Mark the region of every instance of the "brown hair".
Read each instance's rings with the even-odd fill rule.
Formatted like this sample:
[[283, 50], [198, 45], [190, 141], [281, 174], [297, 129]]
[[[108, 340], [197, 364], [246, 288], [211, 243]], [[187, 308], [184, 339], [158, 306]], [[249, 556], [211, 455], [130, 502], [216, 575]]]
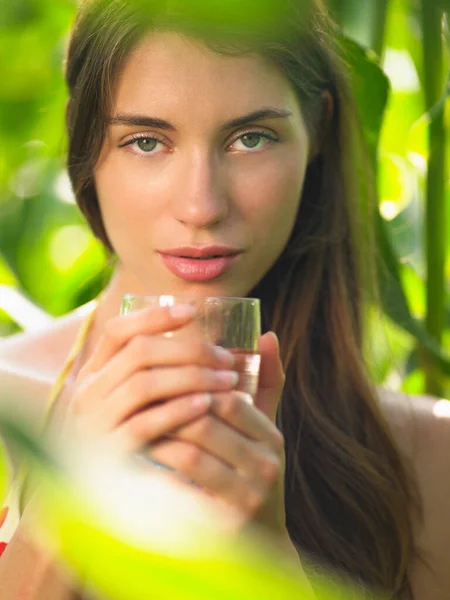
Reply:
[[[297, 90], [312, 141], [319, 139], [322, 130], [320, 149], [308, 168], [298, 214], [291, 238], [279, 259], [251, 293], [262, 298], [264, 326], [278, 333], [286, 376], [285, 392], [278, 413], [278, 423], [286, 439], [286, 477], [285, 498], [288, 532], [300, 552], [351, 577], [374, 589], [381, 589], [394, 596], [409, 591], [408, 567], [415, 552], [410, 514], [416, 498], [415, 489], [380, 410], [376, 393], [368, 380], [362, 358], [362, 293], [355, 223], [357, 204], [355, 153], [355, 108], [338, 48], [336, 32], [320, 1], [302, 3], [297, 0], [208, 0], [190, 0], [125, 2], [120, 0], [86, 0], [79, 10], [68, 51], [66, 74], [70, 96], [67, 115], [69, 139], [68, 167], [77, 201], [97, 237], [113, 252], [103, 225], [96, 194], [93, 173], [103, 142], [114, 83], [126, 56], [139, 39], [159, 27], [197, 36], [218, 52], [229, 53], [257, 52], [278, 64]], [[333, 97], [334, 110], [325, 130], [321, 120], [325, 90]]]

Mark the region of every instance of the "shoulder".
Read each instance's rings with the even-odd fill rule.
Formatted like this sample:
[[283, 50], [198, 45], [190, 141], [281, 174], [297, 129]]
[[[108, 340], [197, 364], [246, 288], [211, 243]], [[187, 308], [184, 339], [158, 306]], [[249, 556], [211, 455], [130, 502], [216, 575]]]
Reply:
[[385, 414], [401, 453], [411, 468], [417, 484], [422, 507], [422, 515], [413, 519], [416, 546], [423, 560], [416, 560], [412, 566], [411, 573], [416, 598], [432, 597], [438, 600], [448, 597], [450, 586], [450, 571], [448, 567], [448, 549], [450, 545], [450, 512], [448, 507], [450, 499], [450, 401], [428, 396], [416, 396], [382, 390], [380, 396]]
[[405, 457], [413, 462], [417, 470], [420, 466], [432, 459], [442, 458], [442, 451], [446, 449], [450, 450], [450, 401], [426, 395], [412, 395], [401, 392], [388, 391], [383, 389], [379, 393], [382, 409], [401, 452]]
[[3, 396], [14, 399], [15, 403], [21, 399], [26, 408], [26, 412], [35, 409], [40, 412], [60, 371], [71, 349], [80, 326], [93, 307], [92, 302], [64, 316], [54, 319], [47, 328], [34, 332], [24, 332], [0, 339], [0, 387]]
[[15, 365], [18, 369], [36, 372], [43, 376], [52, 376], [62, 365], [70, 349], [81, 323], [92, 310], [95, 305], [91, 302], [66, 315], [54, 319], [49, 326], [41, 330], [33, 332], [23, 332], [4, 338], [0, 339], [0, 365]]
[[420, 460], [430, 452], [433, 452], [439, 443], [446, 443], [447, 437], [446, 431], [450, 431], [450, 405], [449, 401], [426, 395], [413, 395], [402, 392], [379, 389], [378, 391], [382, 409], [401, 452], [408, 458], [414, 461]]

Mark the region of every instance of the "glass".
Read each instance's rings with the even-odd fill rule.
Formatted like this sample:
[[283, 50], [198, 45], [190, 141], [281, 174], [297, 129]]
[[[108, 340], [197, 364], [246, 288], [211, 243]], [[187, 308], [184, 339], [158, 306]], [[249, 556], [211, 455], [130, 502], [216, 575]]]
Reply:
[[236, 356], [236, 365], [232, 368], [239, 372], [239, 381], [236, 389], [247, 393], [253, 398], [257, 390], [260, 362], [260, 356], [258, 352], [258, 342], [261, 332], [260, 300], [251, 298], [207, 297], [161, 295], [157, 296], [147, 295], [129, 295], [123, 297], [121, 308], [121, 314], [127, 314], [143, 308], [173, 306], [177, 304], [187, 304], [195, 307], [195, 316], [192, 322], [176, 331], [163, 334], [168, 337], [186, 337], [191, 339], [198, 334], [213, 344], [226, 348]]
[[[195, 314], [192, 322], [175, 331], [163, 333], [167, 337], [185, 337], [190, 340], [199, 335], [213, 344], [226, 348], [236, 356], [236, 365], [232, 368], [240, 374], [237, 389], [248, 394], [248, 399], [251, 403], [257, 390], [261, 358], [258, 352], [258, 343], [261, 332], [260, 300], [251, 298], [205, 297], [162, 295], [157, 296], [149, 295], [136, 295], [128, 294], [123, 297], [121, 307], [121, 314], [125, 315], [145, 308], [173, 306], [177, 304], [190, 305], [195, 307]], [[143, 464], [150, 464], [157, 468], [172, 471], [176, 470], [151, 458], [151, 443], [140, 452], [136, 454], [136, 458]]]

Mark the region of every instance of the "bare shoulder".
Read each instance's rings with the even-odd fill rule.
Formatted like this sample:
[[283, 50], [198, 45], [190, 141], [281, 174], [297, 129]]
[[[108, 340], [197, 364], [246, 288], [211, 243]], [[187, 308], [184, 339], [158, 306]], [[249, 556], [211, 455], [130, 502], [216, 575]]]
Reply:
[[1, 395], [9, 403], [13, 402], [15, 407], [25, 413], [32, 418], [39, 418], [46, 406], [51, 389], [71, 349], [80, 326], [86, 316], [92, 309], [91, 303], [68, 314], [53, 320], [49, 326], [42, 330], [31, 333], [23, 332], [0, 340], [0, 383]]
[[442, 442], [446, 444], [450, 429], [450, 402], [435, 397], [424, 395], [413, 395], [402, 392], [379, 389], [379, 396], [384, 414], [390, 426], [401, 452], [414, 461], [418, 460], [430, 452], [434, 452]]
[[93, 309], [93, 304], [89, 303], [61, 317], [55, 318], [47, 328], [36, 332], [23, 332], [4, 338], [0, 338], [0, 366], [15, 368], [19, 371], [26, 371], [50, 378], [58, 372], [71, 348], [78, 330], [84, 318]]
[[450, 543], [450, 401], [428, 396], [415, 396], [402, 393], [382, 391], [380, 396], [385, 413], [401, 452], [407, 461], [416, 480], [423, 510], [422, 518], [414, 518], [414, 526], [417, 546], [425, 562], [417, 559], [411, 567], [411, 575], [415, 597], [439, 600], [450, 597], [450, 570], [448, 566], [448, 550]]

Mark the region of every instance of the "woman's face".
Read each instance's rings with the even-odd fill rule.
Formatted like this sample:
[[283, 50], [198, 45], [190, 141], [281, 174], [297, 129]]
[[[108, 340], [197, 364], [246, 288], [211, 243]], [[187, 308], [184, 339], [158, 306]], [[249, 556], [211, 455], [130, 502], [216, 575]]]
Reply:
[[[232, 57], [218, 54], [197, 41], [174, 33], [158, 32], [142, 42], [129, 56], [118, 80], [105, 142], [95, 172], [96, 188], [107, 234], [119, 259], [119, 268], [134, 293], [245, 296], [258, 283], [280, 255], [292, 230], [301, 195], [310, 146], [298, 99], [290, 83], [279, 70], [258, 56]], [[198, 252], [220, 258], [198, 258]]]

